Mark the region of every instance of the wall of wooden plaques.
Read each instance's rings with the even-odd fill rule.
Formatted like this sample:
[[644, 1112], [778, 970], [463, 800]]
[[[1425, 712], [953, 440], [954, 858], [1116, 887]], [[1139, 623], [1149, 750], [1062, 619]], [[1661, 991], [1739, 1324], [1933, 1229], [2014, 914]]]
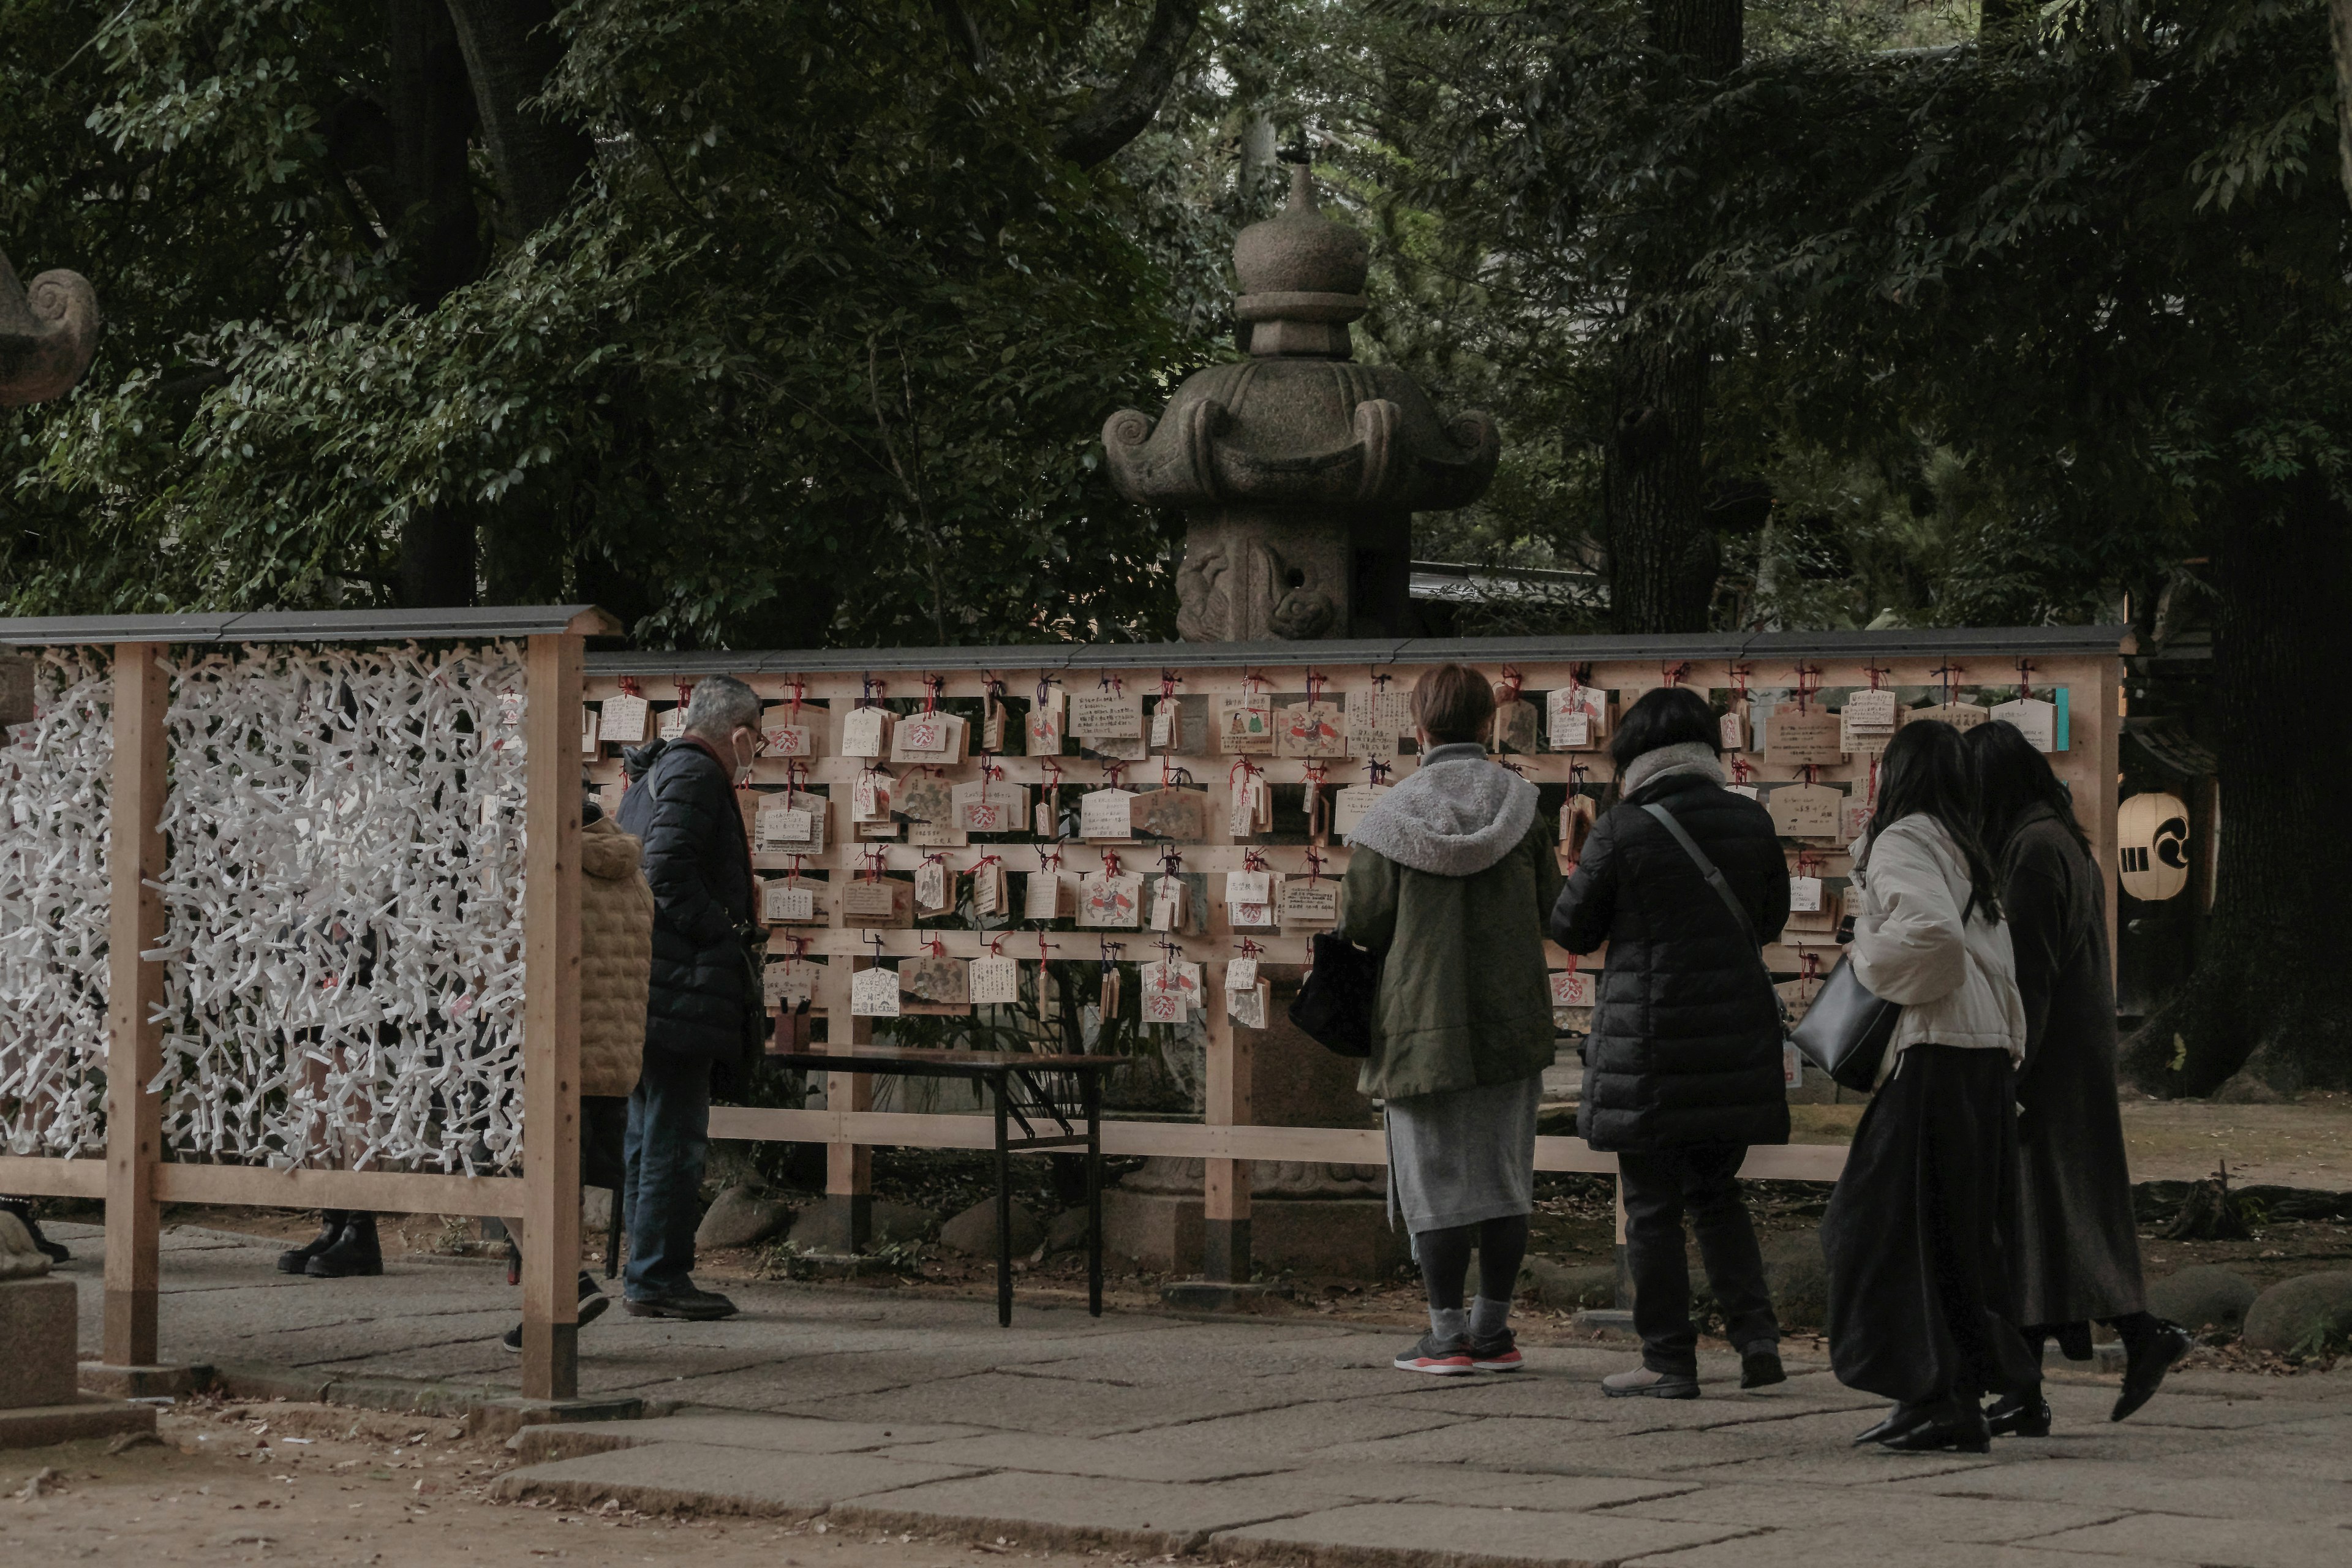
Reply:
[[[1024, 918], [1025, 881], [1040, 871], [1101, 872], [1108, 852], [1122, 870], [1158, 874], [1164, 856], [1194, 883], [1191, 927], [1164, 934], [1184, 959], [1202, 965], [1213, 1053], [1225, 1037], [1221, 976], [1245, 937], [1269, 964], [1304, 962], [1312, 919], [1236, 928], [1225, 896], [1227, 879], [1258, 867], [1310, 888], [1344, 875], [1349, 854], [1340, 832], [1311, 832], [1304, 809], [1311, 775], [1327, 803], [1344, 786], [1401, 778], [1416, 764], [1410, 736], [1392, 749], [1365, 739], [1387, 722], [1431, 658], [1348, 663], [1294, 656], [1289, 663], [1137, 666], [1134, 649], [1104, 650], [1119, 667], [1090, 668], [1087, 650], [1005, 648], [989, 668], [935, 668], [884, 649], [849, 656], [740, 655], [597, 656], [591, 660], [583, 731], [593, 779], [617, 805], [625, 732], [653, 737], [701, 673], [722, 668], [761, 693], [774, 741], [808, 754], [762, 756], [745, 802], [747, 820], [796, 791], [825, 802], [825, 843], [799, 856], [764, 847], [754, 858], [761, 875], [808, 890], [802, 921], [772, 925], [771, 963], [814, 963], [804, 977], [821, 1017], [846, 1014], [853, 969], [937, 952], [973, 960], [992, 951], [1034, 962], [1041, 931], [1062, 960], [1092, 957], [1101, 939], [1123, 943], [1124, 963], [1156, 959], [1163, 933]], [[1612, 776], [1605, 747], [1613, 720], [1647, 690], [1670, 682], [1693, 688], [1738, 725], [1727, 764], [1787, 826], [1782, 841], [1793, 873], [1818, 884], [1818, 908], [1797, 914], [1767, 958], [1800, 1006], [1835, 960], [1835, 928], [1850, 868], [1849, 846], [1874, 787], [1875, 757], [1896, 723], [1941, 717], [1965, 725], [2009, 716], [2042, 739], [2105, 865], [2115, 846], [2119, 631], [2084, 629], [2061, 650], [2030, 631], [2005, 647], [1996, 633], [1971, 632], [1958, 649], [1921, 651], [1921, 632], [1887, 638], [1885, 651], [1854, 636], [1826, 654], [1754, 652], [1739, 658], [1580, 658], [1575, 643], [1534, 658], [1528, 644], [1445, 646], [1528, 706], [1504, 725], [1502, 758], [1538, 784], [1554, 822], [1573, 795], [1596, 804]], [[850, 820], [861, 779], [885, 774], [898, 801], [950, 802], [982, 784], [984, 763], [1025, 809], [949, 845], [909, 841], [930, 832], [901, 824], [887, 836], [862, 839]], [[862, 707], [889, 709], [898, 725], [940, 713], [965, 721], [961, 759], [927, 764], [846, 754], [845, 731]], [[1118, 786], [1139, 793], [1127, 820], [1202, 825], [1198, 842], [1104, 842], [1039, 836], [1034, 806], [1058, 790], [1057, 825], [1072, 834], [1087, 824], [1086, 795]], [[1008, 874], [1005, 914], [912, 919], [915, 881], [927, 858], [951, 877], [952, 908], [986, 856]], [[1271, 791], [1273, 831], [1235, 831], [1231, 797], [1255, 773]], [[1246, 729], [1254, 704], [1277, 733], [1270, 751], [1234, 752], [1227, 731]], [[1024, 737], [1031, 714], [1043, 707], [1063, 714], [1063, 740], [1034, 753]], [[1166, 786], [1203, 792], [1193, 809], [1149, 812], [1150, 793]], [[1084, 723], [1125, 729], [1124, 708], [1141, 736], [1108, 743], [1074, 733]], [[1005, 710], [1004, 751], [982, 751], [991, 705]], [[886, 916], [874, 889], [849, 890], [877, 877], [902, 890]], [[1153, 721], [1165, 702], [1175, 715], [1155, 738]], [[1299, 755], [1293, 733], [1329, 755]], [[1570, 968], [1569, 954], [1549, 949], [1555, 971]], [[834, 668], [789, 668], [795, 657]], [[1588, 979], [1607, 960], [1581, 961]]]

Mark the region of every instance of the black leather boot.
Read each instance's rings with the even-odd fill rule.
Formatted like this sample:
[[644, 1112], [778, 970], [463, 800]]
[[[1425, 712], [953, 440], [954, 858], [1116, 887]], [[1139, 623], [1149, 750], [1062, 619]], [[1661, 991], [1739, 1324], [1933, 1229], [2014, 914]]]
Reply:
[[347, 1216], [345, 1211], [321, 1211], [320, 1215], [322, 1228], [313, 1239], [303, 1246], [282, 1252], [277, 1260], [277, 1271], [291, 1274], [303, 1274], [311, 1259], [328, 1249], [341, 1234]]
[[383, 1265], [374, 1216], [372, 1212], [353, 1211], [347, 1214], [342, 1230], [329, 1247], [310, 1258], [304, 1272], [314, 1279], [382, 1275]]
[[2154, 1396], [2172, 1364], [2194, 1348], [2194, 1339], [2179, 1325], [2142, 1313], [2118, 1327], [2126, 1332], [2127, 1363], [2121, 1391], [2111, 1413], [2111, 1421], [2121, 1422], [2147, 1404]]

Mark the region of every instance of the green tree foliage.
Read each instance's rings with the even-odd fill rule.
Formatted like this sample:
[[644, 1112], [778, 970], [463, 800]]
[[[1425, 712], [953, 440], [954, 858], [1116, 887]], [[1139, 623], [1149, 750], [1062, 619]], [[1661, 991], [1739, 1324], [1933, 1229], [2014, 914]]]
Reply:
[[129, 6], [0, 0], [0, 105], [10, 116], [0, 226], [16, 254], [97, 277], [112, 329], [84, 389], [55, 407], [20, 413], [0, 532], [13, 610], [393, 602], [421, 528], [451, 516], [479, 548], [474, 573], [493, 603], [591, 597], [619, 610], [645, 640], [748, 645], [1048, 639], [1161, 631], [1167, 524], [1118, 500], [1099, 475], [1100, 421], [1202, 361], [1211, 322], [1170, 313], [1171, 266], [1195, 267], [1218, 230], [1169, 215], [1167, 194], [1073, 155], [1064, 138], [1123, 85], [1119, 71], [1163, 5], [600, 3], [561, 12], [562, 63], [520, 112], [593, 137], [593, 164], [556, 219], [509, 238], [519, 182], [489, 154], [476, 113], [469, 160], [483, 265], [446, 294], [417, 289], [422, 226], [367, 177], [373, 149], [342, 129], [397, 98], [402, 8], [302, 0], [144, 0]]

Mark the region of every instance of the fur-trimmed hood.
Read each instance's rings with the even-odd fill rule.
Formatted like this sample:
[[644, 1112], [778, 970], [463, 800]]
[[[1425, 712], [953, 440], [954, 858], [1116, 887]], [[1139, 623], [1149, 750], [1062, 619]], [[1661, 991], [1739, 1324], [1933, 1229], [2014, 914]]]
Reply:
[[1534, 819], [1538, 793], [1532, 784], [1486, 758], [1483, 748], [1473, 742], [1432, 748], [1413, 773], [1381, 797], [1349, 837], [1350, 846], [1371, 849], [1405, 867], [1437, 875], [1463, 878], [1485, 870], [1502, 859], [1524, 837]]

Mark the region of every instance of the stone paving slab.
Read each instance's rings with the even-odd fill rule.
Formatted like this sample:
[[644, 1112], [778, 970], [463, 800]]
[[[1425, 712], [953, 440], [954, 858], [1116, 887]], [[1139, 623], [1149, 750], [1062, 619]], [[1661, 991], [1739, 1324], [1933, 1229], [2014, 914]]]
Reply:
[[1178, 1422], [1100, 1439], [1104, 1447], [1136, 1447], [1208, 1457], [1243, 1456], [1254, 1462], [1296, 1463], [1307, 1457], [1321, 1458], [1341, 1445], [1440, 1429], [1465, 1423], [1468, 1418], [1434, 1411], [1381, 1406], [1363, 1402], [1309, 1402], [1212, 1418]]
[[2300, 1568], [2317, 1563], [2342, 1564], [2352, 1560], [2352, 1528], [2262, 1519], [2215, 1520], [2160, 1513], [2139, 1513], [2098, 1525], [2049, 1536], [2037, 1542], [2056, 1550], [2107, 1554], [2143, 1563], [2189, 1563], [2203, 1568]]
[[646, 1447], [623, 1449], [509, 1471], [494, 1485], [494, 1495], [510, 1500], [545, 1499], [573, 1507], [594, 1507], [609, 1497], [649, 1513], [690, 1508], [698, 1511], [794, 1517], [814, 1515], [869, 1493], [895, 1491], [969, 1473], [950, 1467], [907, 1463], [869, 1455], [798, 1453], [781, 1463], [773, 1451], [744, 1447], [666, 1442]]
[[1834, 1526], [1826, 1528], [1761, 1531], [1717, 1542], [1640, 1558], [1636, 1568], [2128, 1568], [2120, 1558], [2053, 1549], [2041, 1542], [1995, 1543], [1926, 1542], [1909, 1533], [1883, 1528]]
[[1946, 1494], [1970, 1498], [2060, 1502], [2086, 1499], [2116, 1510], [2161, 1512], [2220, 1518], [2256, 1518], [2320, 1524], [2352, 1524], [2352, 1482], [2313, 1485], [2287, 1481], [2179, 1475], [2158, 1466], [2105, 1459], [2038, 1464], [2016, 1462], [1894, 1482], [1887, 1489], [1891, 1495]]
[[1622, 1370], [1629, 1363], [1621, 1356], [1586, 1370], [1560, 1369], [1555, 1357], [1538, 1352], [1528, 1356], [1529, 1368], [1513, 1375], [1491, 1378], [1427, 1378], [1425, 1385], [1399, 1388], [1393, 1373], [1378, 1397], [1472, 1415], [1509, 1415], [1551, 1416], [1566, 1415], [1629, 1426], [1709, 1425], [1740, 1419], [1752, 1411], [1769, 1414], [1790, 1408], [1848, 1408], [1885, 1403], [1822, 1379], [1803, 1389], [1787, 1384], [1756, 1391], [1740, 1391], [1734, 1377], [1703, 1384], [1701, 1400], [1608, 1399], [1599, 1385], [1602, 1373]]
[[1899, 1493], [1885, 1488], [1801, 1489], [1736, 1484], [1695, 1487], [1670, 1496], [1628, 1502], [1616, 1511], [1630, 1516], [1811, 1531], [1843, 1525], [1876, 1527], [1883, 1543], [1904, 1538], [1957, 1543], [2012, 1542], [2106, 1522], [2125, 1511], [2117, 1506]]
[[1209, 1546], [1221, 1558], [1304, 1563], [1309, 1568], [1376, 1568], [1406, 1563], [1441, 1568], [1475, 1563], [1497, 1568], [1524, 1564], [1552, 1568], [1604, 1568], [1681, 1548], [1748, 1534], [1745, 1529], [1627, 1518], [1617, 1512], [1575, 1514], [1464, 1506], [1374, 1503], [1319, 1511], [1220, 1532]]
[[1197, 1551], [1220, 1531], [1314, 1509], [1328, 1498], [1302, 1494], [1272, 1481], [1240, 1479], [1207, 1487], [1093, 1477], [1067, 1477], [1045, 1485], [1033, 1474], [1007, 1471], [866, 1497], [837, 1511], [848, 1522], [892, 1529], [948, 1527], [1033, 1545], [1075, 1548], [1120, 1546], [1181, 1553]]
[[[964, 1426], [890, 1427], [870, 1423], [818, 1421], [734, 1413], [686, 1412], [652, 1420], [608, 1421], [524, 1427], [513, 1445], [527, 1463], [668, 1442], [757, 1449], [767, 1453], [823, 1454], [882, 1451], [885, 1457], [924, 1463], [954, 1465], [945, 1455], [926, 1451], [949, 1447], [954, 1440], [983, 1436], [978, 1428]], [[895, 1445], [912, 1445], [902, 1454]], [[986, 1435], [1001, 1442], [1003, 1435]]]
[[908, 1384], [876, 1394], [794, 1402], [781, 1407], [787, 1414], [877, 1420], [936, 1421], [952, 1418], [1013, 1429], [1102, 1436], [1195, 1419], [1275, 1407], [1289, 1401], [1250, 1382], [1197, 1384], [1190, 1388], [1137, 1391], [1106, 1384], [1045, 1378], [999, 1370]]
[[[690, 1403], [779, 1411], [835, 1399], [859, 1399], [993, 1373], [1000, 1364], [976, 1352], [950, 1352], [915, 1358], [898, 1352], [762, 1358], [750, 1347], [673, 1355], [658, 1345], [627, 1344], [618, 1354], [598, 1353], [598, 1375], [582, 1382], [597, 1392], [626, 1392], [655, 1394]], [[583, 1343], [583, 1372], [590, 1355], [603, 1348]], [[604, 1329], [601, 1322], [583, 1331], [583, 1342]]]
[[1213, 1481], [1257, 1476], [1283, 1466], [1265, 1456], [1254, 1459], [1234, 1449], [1202, 1451], [1195, 1447], [1171, 1447], [1155, 1434], [1145, 1439], [1095, 1439], [1024, 1432], [989, 1434], [887, 1447], [883, 1451], [892, 1458], [1057, 1475], [1176, 1483]]

